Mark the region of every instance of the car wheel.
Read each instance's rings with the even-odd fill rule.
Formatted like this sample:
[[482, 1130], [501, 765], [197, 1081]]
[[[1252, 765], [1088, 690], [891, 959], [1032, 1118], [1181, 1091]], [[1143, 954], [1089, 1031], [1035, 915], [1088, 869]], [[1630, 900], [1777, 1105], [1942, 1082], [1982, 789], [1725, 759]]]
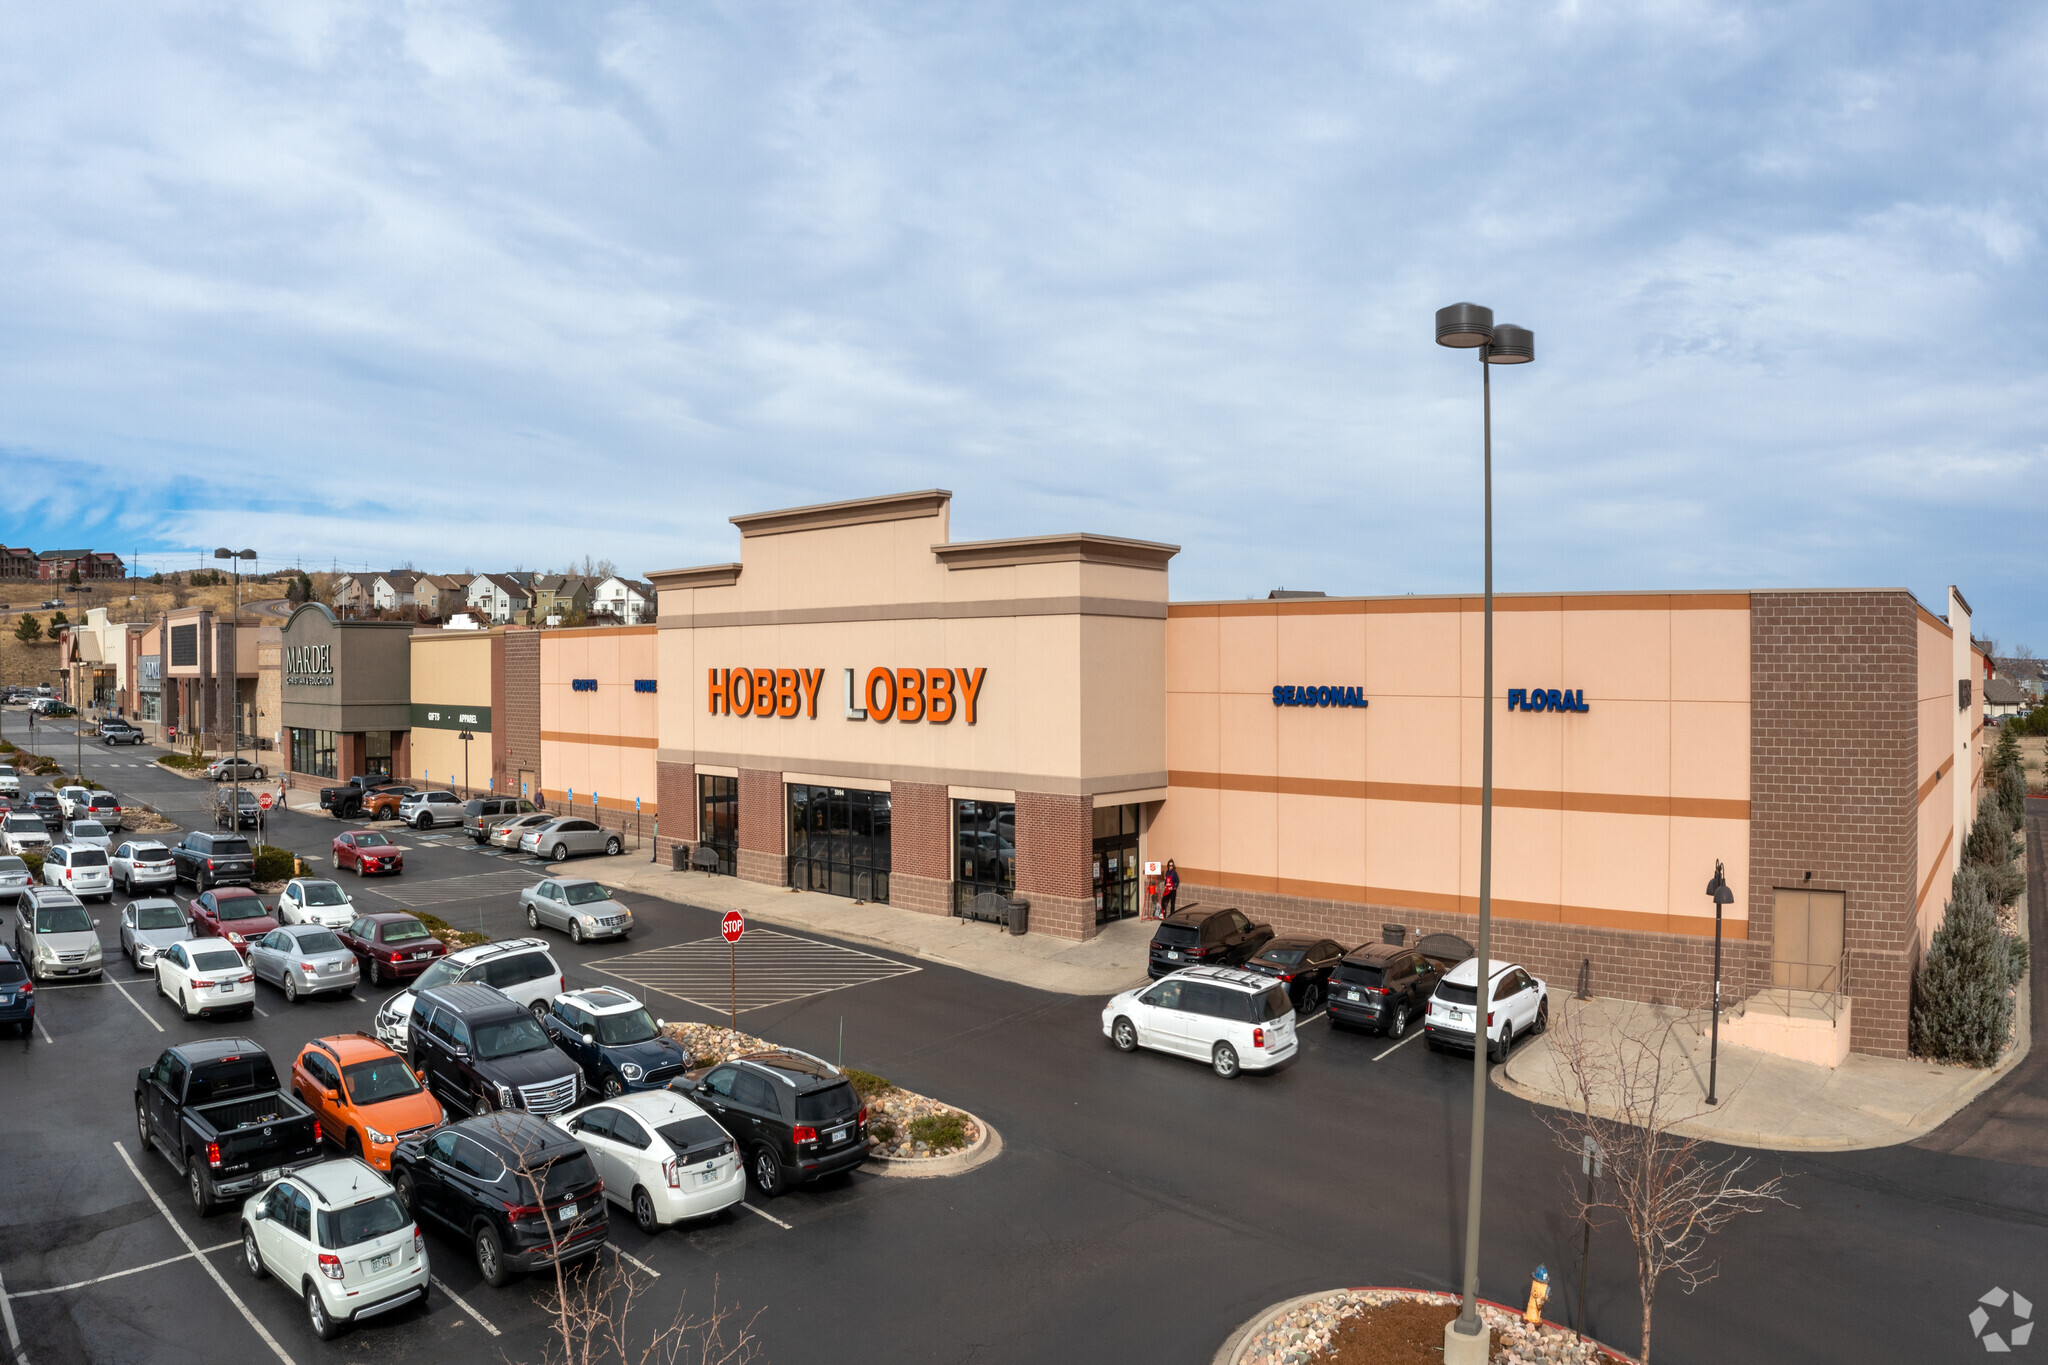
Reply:
[[1500, 1038], [1496, 1045], [1489, 1047], [1492, 1061], [1498, 1063], [1507, 1061], [1512, 1045], [1514, 1032], [1511, 1022], [1503, 1021]]
[[583, 935], [581, 927], [581, 921], [573, 918], [570, 923], [570, 935], [573, 942], [579, 944], [583, 943]]
[[382, 982], [381, 967], [378, 959], [372, 957], [370, 961], [370, 980], [373, 987], [381, 986]]
[[1539, 1005], [1539, 1010], [1531, 1033], [1541, 1033], [1547, 1030], [1549, 1011], [1547, 997]]
[[407, 1171], [397, 1171], [393, 1178], [394, 1194], [408, 1214], [416, 1216], [414, 1212], [414, 1188], [413, 1179]]
[[475, 1255], [479, 1271], [486, 1282], [493, 1287], [503, 1287], [511, 1278], [511, 1272], [506, 1266], [501, 1239], [495, 1228], [486, 1223], [478, 1228], [474, 1241]]
[[1315, 1013], [1321, 1002], [1321, 992], [1319, 987], [1312, 983], [1305, 988], [1303, 1000], [1299, 1012], [1304, 1018]]
[[330, 1340], [339, 1334], [340, 1327], [327, 1313], [317, 1289], [309, 1284], [304, 1291], [308, 1322], [315, 1336], [321, 1340]]
[[266, 775], [265, 770], [259, 766], [254, 769], [254, 780], [259, 781], [263, 781]]
[[1117, 1017], [1112, 1026], [1112, 1041], [1120, 1051], [1131, 1052], [1139, 1045], [1134, 1025], [1127, 1017]]
[[178, 1000], [178, 1005], [183, 1019], [189, 1022], [197, 1018], [191, 1007], [188, 995], [181, 988]]
[[763, 1145], [756, 1149], [749, 1170], [759, 1191], [766, 1198], [776, 1198], [784, 1191], [785, 1183], [779, 1159], [770, 1147]]
[[606, 854], [612, 856], [619, 855], [622, 851], [622, 844], [620, 838], [612, 837], [606, 841], [605, 850]]
[[1227, 1079], [1233, 1078], [1239, 1073], [1241, 1066], [1238, 1054], [1233, 1046], [1227, 1043], [1217, 1043], [1212, 1055], [1212, 1068], [1218, 1076]]
[[355, 1130], [351, 1129], [347, 1133], [344, 1144], [344, 1151], [345, 1155], [359, 1159], [363, 1159], [363, 1153], [360, 1138]]
[[243, 1231], [244, 1266], [250, 1278], [260, 1280], [265, 1277], [265, 1270], [259, 1249], [252, 1229], [245, 1225]]
[[422, 832], [429, 830], [432, 826], [431, 818], [423, 812], [415, 818], [414, 825], [415, 829]]
[[552, 850], [552, 860], [557, 862], [566, 860], [567, 850], [565, 845], [557, 843]]
[[295, 979], [287, 968], [284, 980], [284, 993], [288, 1004], [295, 1005], [300, 1001]]
[[1396, 1009], [1394, 1019], [1388, 1030], [1389, 1036], [1398, 1038], [1404, 1035], [1409, 1022], [1409, 1006], [1405, 1002]]
[[536, 909], [530, 903], [526, 908], [526, 922], [530, 928], [539, 929], [539, 921]]
[[534, 1016], [536, 1020], [543, 1020], [547, 1013], [547, 1003], [542, 1000], [535, 1000], [528, 1005], [529, 1010]]
[[202, 1167], [202, 1162], [196, 1154], [187, 1157], [187, 1173], [188, 1195], [198, 1216], [205, 1218], [210, 1216], [214, 1210], [208, 1178]]
[[602, 1092], [607, 1099], [615, 1099], [622, 1095], [625, 1089], [623, 1081], [616, 1074], [607, 1074], [602, 1084]]
[[144, 1106], [138, 1103], [136, 1110], [137, 1130], [139, 1145], [139, 1151], [146, 1154], [151, 1144], [150, 1133], [146, 1110]]

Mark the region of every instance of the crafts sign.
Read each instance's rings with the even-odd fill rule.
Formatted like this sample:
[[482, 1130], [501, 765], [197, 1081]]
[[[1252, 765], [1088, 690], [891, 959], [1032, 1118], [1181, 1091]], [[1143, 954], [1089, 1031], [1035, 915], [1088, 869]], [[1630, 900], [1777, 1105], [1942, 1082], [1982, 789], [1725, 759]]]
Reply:
[[285, 646], [282, 651], [285, 668], [284, 684], [289, 685], [332, 685], [334, 680], [331, 644], [319, 645]]

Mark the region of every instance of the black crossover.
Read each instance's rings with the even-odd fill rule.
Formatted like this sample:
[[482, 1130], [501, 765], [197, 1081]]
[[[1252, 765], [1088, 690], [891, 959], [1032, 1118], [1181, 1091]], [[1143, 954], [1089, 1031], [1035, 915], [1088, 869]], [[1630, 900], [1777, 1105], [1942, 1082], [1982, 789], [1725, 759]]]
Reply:
[[1148, 975], [1152, 980], [1188, 966], [1241, 966], [1265, 947], [1275, 935], [1271, 925], [1255, 924], [1237, 908], [1190, 908], [1167, 917], [1155, 932], [1149, 951]]
[[392, 1156], [392, 1180], [399, 1198], [417, 1222], [434, 1224], [469, 1242], [482, 1277], [494, 1287], [504, 1285], [514, 1274], [593, 1254], [608, 1241], [608, 1217], [601, 1180], [583, 1145], [564, 1130], [535, 1116], [508, 1112], [467, 1119], [397, 1145]]
[[716, 1066], [695, 1081], [677, 1080], [668, 1087], [700, 1104], [730, 1133], [745, 1158], [753, 1182], [765, 1197], [775, 1197], [788, 1187], [858, 1168], [867, 1155], [867, 1111], [844, 1074], [816, 1057], [789, 1049], [753, 1053]]
[[479, 984], [453, 983], [424, 989], [417, 994], [407, 1034], [412, 1064], [421, 1071], [430, 1090], [454, 1111], [485, 1115], [497, 1110], [524, 1111], [543, 1116], [573, 1108], [583, 1088], [580, 1066], [555, 1046], [532, 1013], [497, 988]]

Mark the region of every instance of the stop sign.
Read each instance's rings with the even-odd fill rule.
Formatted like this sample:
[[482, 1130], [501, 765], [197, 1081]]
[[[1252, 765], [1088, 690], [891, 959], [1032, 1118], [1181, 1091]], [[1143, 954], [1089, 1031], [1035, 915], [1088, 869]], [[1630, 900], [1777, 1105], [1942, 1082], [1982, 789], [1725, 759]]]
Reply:
[[273, 797], [271, 793], [265, 792], [260, 795], [259, 800], [261, 808], [265, 811], [271, 809], [273, 802]]
[[727, 942], [736, 943], [744, 932], [745, 922], [741, 913], [737, 911], [728, 911], [723, 918], [720, 931]]

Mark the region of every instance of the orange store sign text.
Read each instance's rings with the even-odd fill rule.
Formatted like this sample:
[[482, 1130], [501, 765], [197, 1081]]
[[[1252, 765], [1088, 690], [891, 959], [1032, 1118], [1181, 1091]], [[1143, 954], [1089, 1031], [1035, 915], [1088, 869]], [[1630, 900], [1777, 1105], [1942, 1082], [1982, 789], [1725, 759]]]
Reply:
[[[848, 720], [948, 723], [957, 718], [970, 725], [976, 724], [979, 698], [985, 678], [986, 668], [905, 668], [875, 667], [868, 671], [864, 685], [856, 685], [856, 669], [845, 669], [845, 715]], [[708, 669], [707, 710], [714, 715], [793, 718], [800, 715], [815, 719], [824, 669], [761, 668]]]

